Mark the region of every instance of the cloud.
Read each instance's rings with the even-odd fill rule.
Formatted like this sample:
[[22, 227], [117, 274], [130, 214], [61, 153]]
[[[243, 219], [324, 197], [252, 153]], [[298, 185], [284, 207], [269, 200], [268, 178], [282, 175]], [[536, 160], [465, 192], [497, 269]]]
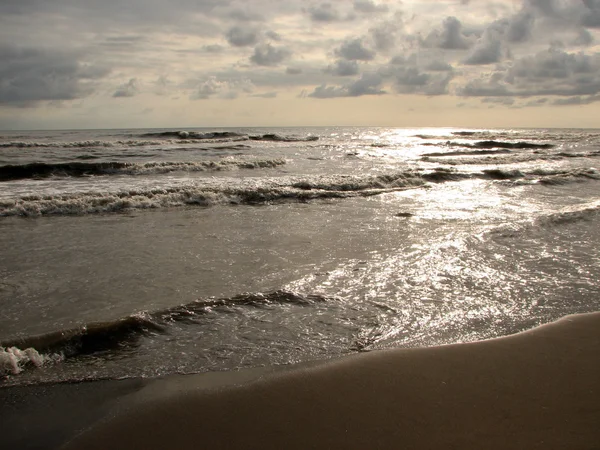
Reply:
[[578, 105], [584, 105], [593, 103], [600, 102], [600, 95], [592, 95], [584, 97], [579, 96], [563, 98], [559, 98], [552, 102], [553, 105], [561, 106]]
[[386, 77], [390, 77], [396, 91], [400, 93], [407, 94], [441, 95], [447, 94], [450, 81], [454, 78], [454, 73], [450, 72], [444, 73], [431, 73], [422, 71], [416, 66], [396, 65], [398, 66], [389, 66], [385, 72]]
[[277, 97], [278, 93], [274, 91], [270, 92], [258, 94], [254, 94], [250, 96], [252, 97], [269, 99]]
[[392, 49], [396, 46], [399, 30], [402, 25], [395, 22], [384, 22], [370, 29], [369, 32], [373, 40], [376, 49], [382, 51], [387, 51]]
[[321, 4], [308, 8], [309, 17], [310, 17], [312, 21], [319, 22], [333, 22], [341, 20], [342, 18], [341, 14], [335, 9], [331, 3], [321, 3]]
[[259, 35], [258, 30], [252, 27], [234, 26], [228, 30], [226, 34], [226, 38], [229, 44], [233, 46], [240, 47], [251, 46], [255, 45], [258, 41]]
[[0, 103], [24, 106], [32, 106], [41, 101], [71, 100], [84, 97], [92, 93], [96, 86], [95, 81], [105, 77], [110, 71], [108, 67], [90, 64], [81, 61], [82, 57], [78, 53], [43, 48], [21, 48], [14, 46], [0, 46], [0, 53]]
[[365, 74], [357, 80], [345, 86], [328, 86], [324, 84], [316, 88], [312, 93], [308, 94], [308, 97], [323, 99], [331, 98], [350, 97], [358, 97], [366, 95], [381, 95], [386, 93], [381, 87], [384, 79], [379, 75], [374, 73], [369, 74]]
[[354, 39], [346, 40], [334, 53], [339, 57], [347, 60], [358, 61], [370, 61], [374, 59], [376, 54], [374, 51], [366, 47], [364, 43], [362, 38], [356, 38]]
[[298, 75], [302, 73], [304, 71], [300, 68], [296, 67], [287, 67], [285, 73], [289, 75]]
[[583, 16], [581, 24], [586, 27], [593, 28], [600, 28], [600, 1], [596, 0], [583, 0], [587, 10]]
[[139, 81], [135, 78], [131, 78], [128, 82], [123, 84], [119, 86], [112, 96], [114, 98], [128, 97], [132, 97], [136, 95], [139, 91]]
[[488, 97], [505, 96], [527, 97], [536, 96], [577, 96], [596, 95], [600, 93], [600, 54], [570, 53], [558, 48], [551, 49], [518, 59], [511, 66], [504, 70], [499, 70], [486, 77], [469, 81], [458, 91], [464, 96]]
[[581, 29], [578, 34], [576, 38], [572, 41], [573, 45], [580, 46], [588, 46], [593, 44], [594, 42], [594, 38], [592, 34], [586, 29]]
[[354, 0], [354, 10], [359, 12], [368, 14], [379, 13], [384, 13], [388, 11], [388, 6], [381, 4], [376, 4], [371, 0]]
[[454, 70], [452, 65], [443, 61], [437, 60], [435, 60], [425, 65], [425, 69], [429, 71], [439, 72], [452, 71]]
[[508, 27], [506, 33], [507, 40], [510, 42], [524, 42], [530, 39], [535, 21], [535, 16], [528, 11], [524, 10], [511, 18], [508, 22]]
[[201, 47], [201, 50], [208, 53], [222, 53], [225, 49], [226, 48], [222, 46], [217, 44], [208, 44], [210, 45], [205, 45]]
[[337, 60], [334, 64], [329, 66], [326, 70], [326, 72], [338, 76], [353, 76], [359, 74], [359, 67], [357, 61]]
[[502, 45], [501, 36], [499, 32], [492, 28], [487, 28], [484, 33], [472, 50], [468, 57], [463, 62], [468, 65], [485, 65], [499, 62], [502, 57]]
[[224, 99], [235, 99], [242, 93], [250, 93], [254, 90], [254, 86], [251, 81], [247, 79], [229, 80], [219, 80], [216, 76], [212, 76], [197, 83], [196, 90], [189, 98], [193, 100], [206, 100], [214, 97]]
[[291, 55], [291, 51], [284, 47], [275, 47], [270, 44], [262, 44], [254, 48], [254, 54], [250, 58], [251, 62], [259, 66], [277, 66]]
[[458, 50], [470, 48], [473, 43], [473, 38], [463, 34], [462, 29], [462, 23], [455, 17], [447, 17], [443, 22], [441, 31], [433, 31], [422, 41], [422, 45], [426, 47], [431, 47], [449, 50]]

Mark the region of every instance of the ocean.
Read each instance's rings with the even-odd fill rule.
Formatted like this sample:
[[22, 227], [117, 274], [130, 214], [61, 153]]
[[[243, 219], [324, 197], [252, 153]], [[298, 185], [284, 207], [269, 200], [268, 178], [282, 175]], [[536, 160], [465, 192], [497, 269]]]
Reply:
[[0, 386], [212, 372], [307, 362], [385, 348], [418, 347], [476, 341], [516, 333], [570, 314], [600, 311], [600, 130], [566, 129], [495, 129], [315, 127], [265, 129], [151, 129], [0, 132]]

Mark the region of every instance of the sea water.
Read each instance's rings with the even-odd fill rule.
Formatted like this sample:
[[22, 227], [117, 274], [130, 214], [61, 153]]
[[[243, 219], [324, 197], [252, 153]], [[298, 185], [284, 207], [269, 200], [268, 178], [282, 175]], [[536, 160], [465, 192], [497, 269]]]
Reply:
[[329, 128], [32, 131], [0, 133], [0, 384], [8, 385], [205, 372], [302, 362], [385, 348], [429, 346], [486, 339], [518, 332], [569, 314], [600, 310], [600, 192], [600, 130], [488, 129], [416, 129], [333, 127]]

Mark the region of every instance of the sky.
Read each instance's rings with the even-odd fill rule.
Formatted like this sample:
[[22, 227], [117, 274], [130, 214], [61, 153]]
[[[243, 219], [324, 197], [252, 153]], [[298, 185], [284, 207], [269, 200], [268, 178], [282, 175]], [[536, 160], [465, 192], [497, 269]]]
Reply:
[[35, 129], [272, 126], [342, 126], [565, 127], [600, 128], [600, 0], [332, 0], [326, 1], [278, 0], [0, 0], [0, 129]]

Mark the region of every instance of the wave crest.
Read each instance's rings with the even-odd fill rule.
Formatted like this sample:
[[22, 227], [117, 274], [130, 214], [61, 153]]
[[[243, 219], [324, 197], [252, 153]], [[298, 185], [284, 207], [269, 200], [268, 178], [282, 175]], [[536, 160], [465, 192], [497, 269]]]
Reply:
[[269, 304], [290, 304], [307, 307], [315, 304], [333, 300], [333, 298], [314, 294], [305, 295], [285, 290], [279, 290], [266, 293], [247, 293], [227, 298], [201, 300], [151, 313], [143, 312], [112, 321], [91, 323], [69, 329], [57, 331], [41, 335], [24, 337], [3, 341], [0, 345], [0, 375], [18, 374], [26, 367], [40, 367], [48, 363], [55, 363], [74, 356], [91, 354], [101, 351], [118, 349], [134, 344], [140, 337], [167, 332], [169, 324], [173, 322], [194, 323], [194, 318], [217, 308], [230, 308], [239, 306], [260, 307]]
[[163, 174], [178, 171], [193, 172], [238, 169], [273, 168], [285, 164], [285, 160], [281, 159], [263, 160], [223, 159], [216, 161], [184, 162], [159, 162], [137, 163], [115, 162], [79, 162], [46, 164], [48, 163], [34, 163], [22, 165], [12, 165], [0, 166], [0, 181], [11, 181], [21, 179], [55, 177], [80, 177], [96, 175], [134, 175]]

